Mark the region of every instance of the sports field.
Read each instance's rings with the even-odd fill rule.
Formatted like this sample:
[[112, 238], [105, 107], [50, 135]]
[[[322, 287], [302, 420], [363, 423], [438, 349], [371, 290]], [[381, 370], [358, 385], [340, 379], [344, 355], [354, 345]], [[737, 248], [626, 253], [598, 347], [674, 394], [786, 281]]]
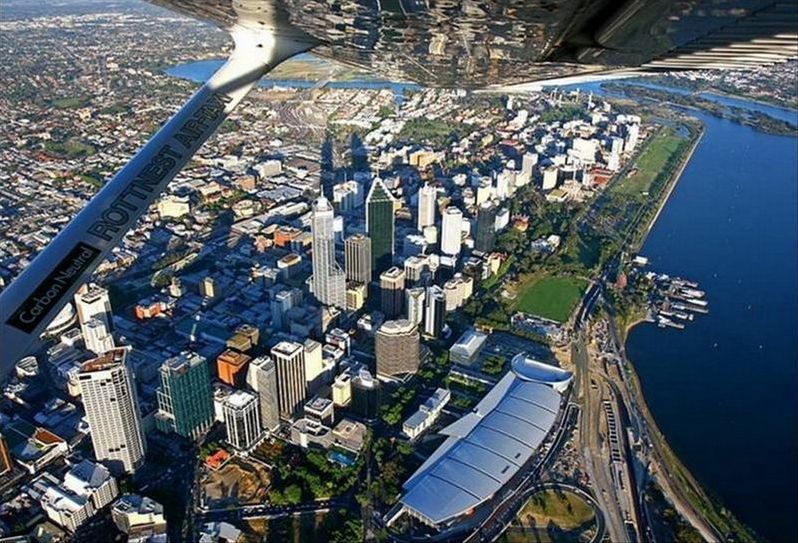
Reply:
[[573, 277], [560, 277], [554, 276], [534, 279], [522, 286], [518, 294], [517, 307], [518, 311], [535, 315], [561, 322], [565, 322], [578, 303], [587, 286], [587, 281]]

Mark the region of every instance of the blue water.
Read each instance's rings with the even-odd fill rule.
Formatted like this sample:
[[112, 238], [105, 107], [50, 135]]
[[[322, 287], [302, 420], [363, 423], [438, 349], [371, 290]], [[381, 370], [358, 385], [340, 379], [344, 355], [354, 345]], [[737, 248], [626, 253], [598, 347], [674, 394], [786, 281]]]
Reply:
[[[723, 95], [710, 92], [699, 92], [698, 96], [707, 100], [715, 102], [722, 105], [740, 108], [767, 114], [774, 118], [792, 123], [798, 126], [798, 110], [783, 108], [730, 96]], [[634, 85], [676, 93], [684, 95], [693, 95], [693, 91], [685, 89], [670, 87], [649, 83], [645, 79], [624, 81], [627, 84]]]
[[[638, 373], [648, 405], [671, 446], [700, 482], [737, 516], [764, 537], [775, 542], [798, 542], [795, 514], [798, 509], [798, 439], [797, 373], [798, 287], [798, 142], [797, 138], [767, 135], [725, 119], [690, 111], [705, 123], [706, 132], [640, 252], [652, 261], [653, 270], [696, 280], [709, 299], [710, 314], [699, 316], [682, 331], [642, 324], [631, 330], [626, 347]], [[796, 111], [709, 94], [708, 99], [751, 108], [795, 123]]]
[[[331, 81], [324, 86], [339, 89], [355, 88], [360, 89], [388, 89], [393, 91], [397, 103], [401, 103], [404, 96], [405, 91], [421, 89], [417, 84], [394, 82], [386, 80], [369, 78], [346, 81]], [[200, 83], [207, 81], [211, 76], [224, 62], [223, 60], [213, 59], [186, 63], [172, 67], [165, 70], [166, 74]], [[282, 79], [272, 79], [268, 74], [257, 84], [264, 88], [285, 87], [306, 89], [315, 87], [318, 82], [306, 80]]]

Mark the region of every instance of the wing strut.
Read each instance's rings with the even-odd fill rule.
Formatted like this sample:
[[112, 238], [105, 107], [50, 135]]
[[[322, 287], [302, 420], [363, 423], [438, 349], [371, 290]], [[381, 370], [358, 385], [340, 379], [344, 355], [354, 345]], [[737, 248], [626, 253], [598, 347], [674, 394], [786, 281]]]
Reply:
[[316, 45], [313, 41], [283, 36], [272, 30], [235, 27], [230, 30], [236, 45], [229, 59], [93, 198], [12, 283], [0, 293], [0, 381], [8, 374], [18, 360], [36, 348], [40, 334], [109, 253], [164, 190], [169, 183], [263, 75], [285, 60]]

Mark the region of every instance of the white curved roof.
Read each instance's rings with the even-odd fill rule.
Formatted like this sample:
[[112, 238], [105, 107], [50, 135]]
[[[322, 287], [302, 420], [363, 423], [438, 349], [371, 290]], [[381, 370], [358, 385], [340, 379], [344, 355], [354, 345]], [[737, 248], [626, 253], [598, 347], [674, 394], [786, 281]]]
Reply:
[[425, 462], [403, 486], [405, 493], [400, 500], [404, 506], [434, 524], [445, 523], [470, 511], [495, 495], [533, 454], [551, 430], [560, 407], [561, 394], [549, 385], [521, 378], [515, 372], [508, 372], [490, 392], [482, 399], [473, 411], [440, 432], [449, 437]]
[[573, 374], [560, 368], [541, 362], [529, 357], [524, 353], [520, 353], [513, 358], [511, 364], [512, 371], [520, 378], [526, 381], [536, 382], [549, 385], [560, 392], [565, 390], [573, 378]]

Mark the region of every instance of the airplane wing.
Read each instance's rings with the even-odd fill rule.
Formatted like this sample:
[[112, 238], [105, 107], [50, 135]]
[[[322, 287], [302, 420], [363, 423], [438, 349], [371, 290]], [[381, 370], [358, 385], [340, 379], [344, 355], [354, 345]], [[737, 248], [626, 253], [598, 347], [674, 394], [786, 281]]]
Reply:
[[798, 2], [794, 0], [625, 0], [542, 0], [444, 1], [420, 0], [204, 0], [148, 0], [153, 3], [228, 29], [234, 25], [264, 27], [263, 13], [283, 12], [292, 26], [320, 41], [313, 53], [344, 63], [365, 68], [387, 79], [416, 82], [426, 86], [470, 88], [513, 85], [569, 77], [618, 73], [705, 69], [729, 69], [755, 67], [783, 61], [798, 55]]

